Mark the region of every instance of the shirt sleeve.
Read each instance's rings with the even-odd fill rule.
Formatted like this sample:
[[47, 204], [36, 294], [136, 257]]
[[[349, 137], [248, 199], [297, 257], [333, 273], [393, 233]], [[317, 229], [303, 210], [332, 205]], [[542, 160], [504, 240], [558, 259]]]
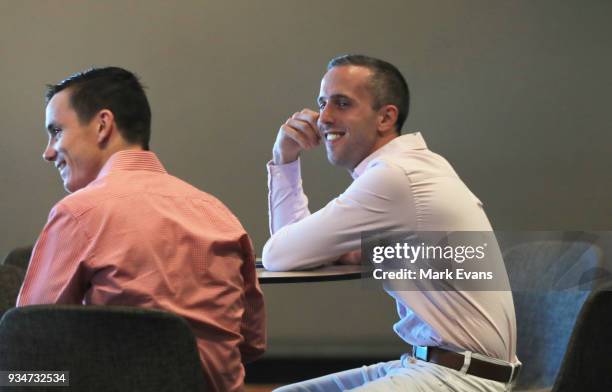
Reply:
[[83, 263], [88, 247], [88, 241], [77, 220], [66, 207], [58, 204], [51, 211], [47, 222], [33, 250], [30, 262], [17, 301], [17, 306], [23, 306], [35, 304], [81, 304], [87, 289], [86, 284], [85, 269]]
[[242, 243], [244, 251], [244, 261], [242, 265], [242, 275], [244, 279], [245, 303], [243, 316], [241, 326], [241, 333], [244, 339], [239, 348], [241, 353], [242, 363], [252, 362], [263, 354], [266, 348], [266, 319], [263, 294], [258, 283], [255, 266], [254, 250], [250, 238], [245, 234], [242, 239]]
[[270, 233], [273, 234], [281, 228], [287, 225], [298, 221], [310, 215], [308, 208], [308, 200], [303, 191], [301, 176], [300, 159], [287, 164], [279, 165], [275, 165], [270, 161], [267, 166], [268, 170], [268, 185], [269, 189], [268, 202]]
[[408, 178], [401, 168], [381, 162], [370, 168], [352, 183], [346, 191], [329, 203], [322, 209], [311, 215], [308, 211], [306, 197], [303, 193], [298, 167], [286, 168], [282, 165], [276, 168], [282, 171], [281, 175], [275, 176], [271, 171], [270, 190], [270, 220], [273, 234], [264, 246], [262, 258], [265, 268], [274, 271], [280, 271], [309, 268], [332, 262], [349, 252], [360, 249], [362, 232], [378, 230], [408, 230], [416, 225], [412, 198]]

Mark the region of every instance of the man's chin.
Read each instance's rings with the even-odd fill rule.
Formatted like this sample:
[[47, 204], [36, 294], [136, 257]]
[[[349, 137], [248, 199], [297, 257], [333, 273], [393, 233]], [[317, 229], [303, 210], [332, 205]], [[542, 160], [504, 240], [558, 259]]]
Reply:
[[341, 157], [337, 156], [332, 153], [331, 154], [328, 150], [327, 154], [327, 158], [330, 164], [331, 164], [337, 167], [343, 168], [348, 170], [352, 170], [351, 164], [347, 162]]
[[64, 189], [69, 193], [73, 193], [79, 190], [88, 186], [93, 180], [89, 181], [82, 181], [78, 182], [64, 181]]
[[328, 162], [333, 165], [335, 166], [339, 166], [338, 163], [337, 159], [332, 155], [328, 153], [327, 156]]
[[83, 187], [78, 187], [76, 184], [72, 183], [68, 180], [65, 180], [63, 184], [64, 186], [65, 191], [68, 193], [74, 193], [74, 192]]

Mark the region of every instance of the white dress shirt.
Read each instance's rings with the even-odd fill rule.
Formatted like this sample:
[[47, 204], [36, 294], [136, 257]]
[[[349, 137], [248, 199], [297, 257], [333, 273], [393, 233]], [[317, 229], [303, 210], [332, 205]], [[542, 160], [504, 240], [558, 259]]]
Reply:
[[[263, 263], [267, 269], [276, 271], [301, 269], [334, 262], [346, 253], [360, 249], [362, 231], [391, 230], [410, 232], [435, 231], [492, 231], [481, 202], [473, 195], [446, 160], [428, 149], [420, 133], [413, 133], [396, 138], [364, 159], [352, 172], [354, 181], [343, 193], [312, 215], [308, 209], [308, 201], [303, 191], [299, 160], [285, 165], [268, 164], [270, 229], [272, 236], [264, 246]], [[396, 291], [386, 290], [395, 299], [400, 320], [394, 325], [395, 332], [404, 340], [412, 345], [439, 346], [458, 351], [466, 350], [506, 361], [515, 362], [516, 326], [514, 307], [510, 291]], [[496, 254], [504, 272], [501, 256], [495, 242]]]

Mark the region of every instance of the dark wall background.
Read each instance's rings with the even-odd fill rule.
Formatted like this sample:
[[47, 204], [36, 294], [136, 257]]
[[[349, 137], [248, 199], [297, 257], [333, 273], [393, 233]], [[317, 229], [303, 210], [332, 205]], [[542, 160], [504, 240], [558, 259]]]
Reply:
[[[611, 230], [612, 184], [609, 170], [612, 165], [612, 126], [610, 118], [612, 5], [609, 1], [522, 0], [510, 1], [463, 0], [409, 1], [180, 1], [0, 1], [0, 167], [1, 256], [14, 247], [35, 241], [51, 206], [64, 195], [56, 170], [40, 158], [45, 144], [43, 86], [90, 66], [119, 65], [139, 73], [147, 87], [154, 115], [152, 147], [172, 173], [221, 198], [242, 221], [260, 251], [268, 235], [265, 168], [278, 127], [291, 113], [304, 107], [313, 107], [326, 62], [335, 55], [354, 51], [380, 57], [398, 65], [410, 83], [414, 103], [405, 129], [422, 131], [431, 149], [445, 156], [484, 204], [495, 229]], [[393, 303], [384, 294], [363, 289], [357, 281], [348, 283], [265, 287], [270, 313], [270, 355], [320, 353], [343, 354], [402, 351], [389, 326], [395, 319]], [[329, 168], [322, 150], [304, 156], [305, 186], [315, 210], [344, 189], [351, 179], [343, 170]]]

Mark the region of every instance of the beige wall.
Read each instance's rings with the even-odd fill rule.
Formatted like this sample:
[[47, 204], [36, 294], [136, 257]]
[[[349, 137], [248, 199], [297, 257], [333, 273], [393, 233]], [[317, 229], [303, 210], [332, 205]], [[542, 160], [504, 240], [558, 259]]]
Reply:
[[[612, 3], [605, 1], [491, 1], [487, 0], [391, 1], [95, 1], [0, 1], [0, 167], [1, 256], [15, 246], [34, 241], [51, 206], [64, 194], [56, 170], [40, 159], [44, 144], [43, 86], [89, 66], [119, 65], [139, 73], [147, 87], [154, 115], [152, 146], [172, 173], [223, 199], [243, 222], [259, 251], [267, 238], [266, 185], [265, 165], [278, 127], [291, 113], [306, 106], [314, 107], [319, 81], [328, 58], [340, 53], [358, 52], [385, 58], [401, 68], [412, 88], [413, 106], [405, 129], [422, 131], [432, 150], [446, 156], [469, 186], [482, 199], [496, 229], [611, 229], [612, 209], [610, 91], [612, 87], [612, 55], [610, 49]], [[392, 302], [381, 293], [363, 290], [357, 282], [266, 287], [270, 314], [271, 353], [283, 353], [288, 342], [299, 342], [307, 352], [314, 342], [327, 342], [331, 350], [359, 351], [384, 350], [398, 342], [389, 328], [395, 317]], [[350, 178], [342, 170], [330, 168], [321, 150], [304, 157], [305, 186], [315, 209], [346, 188]]]

